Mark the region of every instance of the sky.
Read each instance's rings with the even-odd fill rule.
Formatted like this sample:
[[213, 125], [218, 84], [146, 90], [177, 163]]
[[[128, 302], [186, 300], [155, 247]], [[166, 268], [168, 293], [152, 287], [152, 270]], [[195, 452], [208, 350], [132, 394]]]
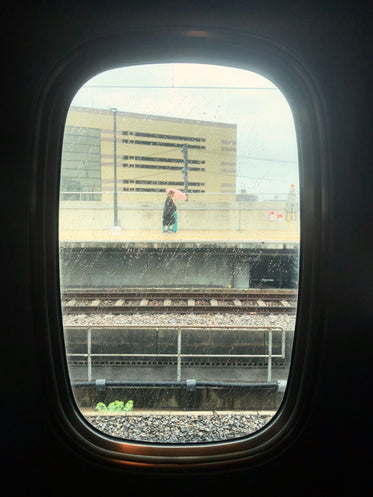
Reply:
[[277, 193], [287, 194], [292, 183], [298, 185], [298, 164], [296, 139], [293, 119], [290, 107], [282, 93], [272, 82], [260, 75], [241, 69], [210, 65], [177, 63], [179, 64], [158, 64], [120, 68], [104, 72], [89, 80], [77, 93], [71, 105], [103, 109], [116, 108], [121, 111], [237, 124], [237, 192], [243, 190], [263, 197]]

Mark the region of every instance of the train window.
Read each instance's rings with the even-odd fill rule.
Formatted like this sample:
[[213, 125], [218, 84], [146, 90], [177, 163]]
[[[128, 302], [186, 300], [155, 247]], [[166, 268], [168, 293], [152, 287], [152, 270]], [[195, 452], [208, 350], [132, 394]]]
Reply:
[[298, 152], [292, 111], [282, 92], [270, 80], [254, 72], [230, 67], [185, 63], [166, 63], [111, 69], [92, 78], [76, 93], [68, 112], [62, 149], [59, 215], [59, 259], [65, 347], [70, 381], [77, 406], [91, 425], [106, 434], [124, 440], [162, 444], [192, 444], [244, 438], [268, 424], [282, 403], [290, 368], [298, 295], [298, 259], [300, 236]]

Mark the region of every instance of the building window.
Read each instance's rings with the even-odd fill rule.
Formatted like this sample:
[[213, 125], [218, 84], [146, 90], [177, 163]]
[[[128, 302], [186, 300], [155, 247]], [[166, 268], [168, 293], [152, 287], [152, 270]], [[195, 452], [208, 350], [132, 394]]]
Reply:
[[66, 126], [65, 130], [62, 157], [61, 172], [61, 200], [101, 200], [101, 168], [100, 145], [100, 130], [93, 128], [77, 126]]

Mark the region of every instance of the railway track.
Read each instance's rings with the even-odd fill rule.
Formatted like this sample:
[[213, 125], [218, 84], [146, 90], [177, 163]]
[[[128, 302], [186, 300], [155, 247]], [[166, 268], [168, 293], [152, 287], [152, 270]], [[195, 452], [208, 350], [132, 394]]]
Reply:
[[101, 313], [114, 314], [155, 312], [159, 313], [166, 312], [189, 313], [219, 312], [274, 313], [292, 314], [296, 312], [297, 290], [235, 290], [230, 289], [186, 290], [169, 289], [97, 290], [74, 289], [65, 291], [62, 295], [62, 305], [64, 314], [88, 314]]

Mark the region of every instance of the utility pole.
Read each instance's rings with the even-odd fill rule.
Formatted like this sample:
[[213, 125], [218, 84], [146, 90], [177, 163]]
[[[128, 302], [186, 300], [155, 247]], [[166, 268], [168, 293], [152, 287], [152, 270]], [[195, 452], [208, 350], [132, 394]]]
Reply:
[[184, 178], [184, 193], [187, 194], [188, 190], [188, 175], [189, 171], [188, 156], [188, 145], [186, 144], [185, 143], [182, 149], [182, 150], [184, 158], [184, 165], [182, 170]]

